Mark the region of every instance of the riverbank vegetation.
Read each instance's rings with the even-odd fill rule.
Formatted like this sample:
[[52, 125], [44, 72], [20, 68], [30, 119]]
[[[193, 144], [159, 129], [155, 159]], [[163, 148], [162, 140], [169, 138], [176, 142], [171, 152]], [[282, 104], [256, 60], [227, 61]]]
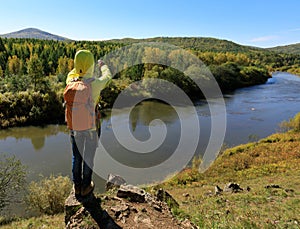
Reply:
[[[222, 91], [233, 90], [237, 88], [264, 83], [270, 76], [270, 72], [281, 70], [295, 72], [299, 70], [300, 57], [296, 54], [289, 54], [277, 53], [261, 49], [239, 45], [232, 42], [210, 38], [171, 38], [131, 39], [104, 41], [57, 41], [32, 39], [0, 38], [0, 127], [5, 128], [13, 126], [32, 125], [41, 125], [53, 123], [64, 123], [63, 99], [62, 95], [67, 74], [74, 67], [73, 58], [78, 49], [88, 49], [92, 51], [96, 59], [100, 58], [113, 51], [130, 44], [141, 42], [166, 42], [183, 48], [197, 57], [207, 65], [217, 81]], [[111, 107], [118, 94], [125, 88], [133, 82], [147, 78], [162, 78], [175, 84], [181, 88], [193, 99], [200, 99], [202, 94], [186, 74], [168, 66], [147, 63], [143, 64], [134, 64], [139, 55], [129, 55], [133, 52], [129, 49], [125, 58], [133, 61], [132, 67], [127, 67], [125, 62], [123, 70], [116, 73], [112, 82], [109, 87], [103, 91], [101, 103], [104, 108]], [[142, 51], [142, 61], [150, 60], [156, 57], [161, 58], [158, 48], [145, 47]], [[167, 64], [173, 61], [180, 64], [182, 60], [171, 58], [178, 57], [176, 50], [163, 54]], [[117, 56], [108, 66], [115, 70], [122, 60]], [[190, 73], [195, 72], [195, 66], [191, 66], [186, 70]]]
[[[172, 212], [177, 218], [182, 219], [188, 218], [200, 228], [299, 228], [300, 220], [299, 200], [300, 196], [300, 185], [299, 181], [300, 171], [299, 165], [300, 161], [300, 117], [300, 112], [293, 119], [283, 122], [282, 126], [287, 132], [276, 133], [263, 139], [224, 150], [213, 164], [203, 173], [199, 173], [199, 164], [202, 158], [195, 158], [191, 167], [185, 169], [177, 175], [161, 184], [146, 188], [149, 192], [164, 187], [177, 201], [180, 207], [173, 207]], [[71, 186], [70, 179], [58, 176], [31, 183], [29, 197], [33, 198], [32, 206], [40, 210], [41, 215], [27, 219], [17, 218], [1, 218], [0, 225], [4, 228], [64, 228], [64, 214], [58, 213], [63, 211], [61, 204]], [[229, 182], [239, 184], [240, 189], [235, 192], [227, 192], [222, 188]], [[224, 191], [216, 190], [216, 186], [220, 187]], [[55, 191], [58, 187], [59, 192]]]

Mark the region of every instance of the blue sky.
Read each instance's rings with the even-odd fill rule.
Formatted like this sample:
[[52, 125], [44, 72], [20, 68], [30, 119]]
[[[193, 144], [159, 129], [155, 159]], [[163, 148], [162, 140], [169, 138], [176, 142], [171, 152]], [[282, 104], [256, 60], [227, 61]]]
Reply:
[[128, 37], [137, 38], [144, 38], [162, 36], [212, 37], [229, 40], [241, 44], [262, 47], [269, 47], [300, 42], [300, 1], [296, 0], [212, 0], [180, 0], [143, 0], [104, 0], [80, 1], [58, 0], [47, 1], [37, 0], [0, 0], [0, 34], [11, 32], [30, 27], [38, 28], [51, 33], [78, 40], [97, 40]]

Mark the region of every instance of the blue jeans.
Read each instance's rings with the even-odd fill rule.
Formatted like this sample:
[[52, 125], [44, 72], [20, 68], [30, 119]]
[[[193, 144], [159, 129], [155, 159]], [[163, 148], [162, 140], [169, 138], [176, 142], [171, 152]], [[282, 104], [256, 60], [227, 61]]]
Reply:
[[72, 151], [73, 155], [72, 162], [72, 171], [73, 181], [75, 185], [79, 185], [86, 186], [90, 185], [92, 178], [93, 169], [94, 163], [94, 158], [97, 146], [98, 146], [98, 139], [97, 132], [89, 130], [81, 131], [72, 131], [72, 129], [70, 133], [71, 139]]

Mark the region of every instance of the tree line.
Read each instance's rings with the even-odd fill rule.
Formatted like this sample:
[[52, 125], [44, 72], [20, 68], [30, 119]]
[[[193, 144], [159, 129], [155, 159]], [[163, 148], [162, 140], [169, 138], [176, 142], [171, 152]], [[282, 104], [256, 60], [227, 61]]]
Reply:
[[[140, 40], [102, 41], [61, 41], [30, 39], [0, 38], [0, 106], [1, 128], [32, 124], [38, 125], [50, 123], [60, 123], [64, 121], [62, 102], [62, 95], [67, 74], [74, 66], [73, 59], [77, 49], [88, 49], [94, 54], [95, 60], [101, 58], [114, 51]], [[253, 49], [215, 39], [203, 41], [202, 39], [177, 38], [167, 39], [160, 38], [152, 41], [169, 42], [177, 45], [201, 60], [207, 65], [217, 81], [222, 91], [232, 90], [242, 87], [263, 83], [270, 77], [270, 72], [278, 70], [290, 70], [294, 71], [299, 69], [299, 56], [292, 54], [279, 54], [259, 49]], [[185, 63], [178, 50], [166, 50], [155, 47], [143, 47], [138, 50], [132, 45], [119, 55], [111, 56], [107, 64], [113, 70], [114, 78], [110, 86], [103, 91], [101, 102], [103, 107], [111, 107], [118, 94], [125, 88], [133, 82], [149, 78], [161, 78], [169, 81], [180, 87], [191, 97], [195, 99], [201, 98], [201, 92], [187, 75], [187, 72], [191, 73], [197, 71], [197, 65]], [[183, 65], [184, 72], [169, 66]], [[150, 63], [153, 58], [161, 64]], [[220, 46], [218, 51], [218, 41]], [[229, 51], [225, 51], [227, 46]], [[211, 44], [211, 50], [208, 49]]]

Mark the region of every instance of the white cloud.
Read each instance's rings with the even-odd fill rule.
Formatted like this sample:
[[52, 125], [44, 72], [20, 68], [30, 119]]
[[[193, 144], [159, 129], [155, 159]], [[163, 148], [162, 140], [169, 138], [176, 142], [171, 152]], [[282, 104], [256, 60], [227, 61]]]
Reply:
[[274, 40], [278, 39], [278, 36], [270, 35], [272, 36], [266, 36], [254, 38], [249, 41], [253, 42], [262, 42]]

